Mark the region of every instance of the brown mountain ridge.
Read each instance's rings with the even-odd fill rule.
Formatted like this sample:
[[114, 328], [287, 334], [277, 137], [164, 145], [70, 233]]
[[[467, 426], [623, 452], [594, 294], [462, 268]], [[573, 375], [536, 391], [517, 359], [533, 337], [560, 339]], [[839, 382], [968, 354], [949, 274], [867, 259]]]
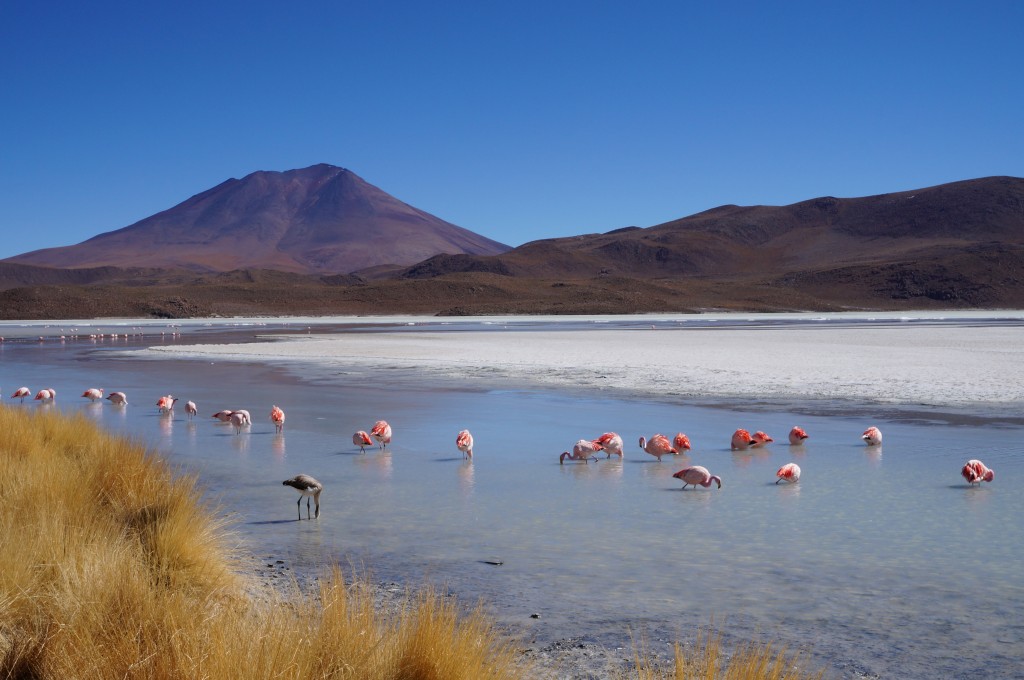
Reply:
[[822, 197], [784, 206], [724, 206], [648, 228], [629, 227], [605, 233], [540, 240], [494, 254], [444, 251], [406, 266], [392, 263], [313, 274], [255, 269], [220, 274], [174, 271], [103, 269], [88, 275], [88, 280], [73, 280], [72, 270], [10, 269], [16, 265], [0, 263], [0, 302], [7, 318], [61, 318], [72, 308], [99, 314], [178, 316], [261, 314], [343, 314], [419, 313], [440, 314], [678, 312], [708, 309], [729, 309], [750, 311], [954, 308], [1024, 308], [1024, 178], [988, 177], [911, 191], [859, 198]]

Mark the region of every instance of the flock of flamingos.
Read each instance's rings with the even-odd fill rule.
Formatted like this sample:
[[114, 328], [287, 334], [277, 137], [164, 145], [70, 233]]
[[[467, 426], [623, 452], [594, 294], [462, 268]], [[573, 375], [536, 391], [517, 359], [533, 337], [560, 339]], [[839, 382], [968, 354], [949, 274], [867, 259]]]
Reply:
[[[596, 453], [604, 451], [607, 457], [624, 455], [622, 438], [614, 432], [608, 432], [593, 440], [579, 439], [571, 451], [562, 452], [559, 459], [561, 465], [567, 460], [588, 462], [597, 459]], [[671, 441], [665, 435], [655, 434], [650, 440], [640, 436], [639, 447], [660, 461], [663, 455], [676, 455], [691, 448], [688, 436], [679, 432]], [[282, 482], [300, 492], [297, 506], [301, 520], [301, 499], [307, 498], [307, 519], [311, 519], [310, 500], [315, 502], [315, 518], [319, 517], [319, 498], [324, 486], [312, 476], [301, 474]], [[368, 432], [361, 430], [353, 434], [352, 441], [363, 453], [368, 445], [385, 449], [392, 439], [392, 427], [381, 419]], [[696, 465], [683, 468], [671, 476], [684, 482], [683, 488], [701, 486], [708, 488], [713, 482], [721, 489], [722, 479], [702, 466]], [[743, 450], [762, 447], [775, 440], [763, 431], [751, 432], [738, 428], [731, 438], [731, 450]], [[995, 473], [980, 460], [972, 459], [963, 464], [961, 474], [970, 485], [993, 481]], [[237, 434], [253, 422], [247, 410], [222, 410], [211, 416], [234, 426]], [[801, 468], [791, 461], [778, 469], [776, 482], [797, 483], [801, 475]], [[473, 435], [467, 430], [461, 430], [456, 437], [456, 446], [467, 460], [473, 458]], [[882, 444], [882, 432], [872, 425], [861, 435], [868, 447]], [[790, 446], [801, 446], [809, 436], [801, 427], [795, 425], [788, 435]], [[279, 434], [284, 430], [285, 412], [274, 404], [269, 416]], [[155, 404], [161, 413], [170, 413], [179, 398], [167, 395], [159, 398]], [[48, 388], [37, 391], [33, 399], [42, 403], [53, 403], [57, 390]], [[113, 392], [104, 397], [113, 404], [123, 406], [128, 402], [125, 392]], [[81, 396], [95, 402], [104, 398], [103, 389], [89, 388]], [[23, 401], [32, 394], [28, 387], [20, 387], [10, 397]], [[185, 407], [189, 420], [198, 414], [195, 402], [187, 401]]]

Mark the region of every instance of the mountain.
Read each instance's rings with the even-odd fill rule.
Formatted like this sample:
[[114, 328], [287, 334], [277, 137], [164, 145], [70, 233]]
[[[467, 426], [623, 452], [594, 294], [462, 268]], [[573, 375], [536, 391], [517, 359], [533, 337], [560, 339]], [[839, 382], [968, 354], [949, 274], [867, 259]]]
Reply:
[[10, 319], [109, 316], [189, 316], [279, 314], [600, 314], [718, 310], [757, 311], [1024, 308], [1024, 178], [988, 177], [915, 190], [856, 198], [820, 197], [785, 206], [724, 206], [647, 228], [627, 227], [607, 232], [535, 241], [492, 256], [448, 251], [407, 265], [377, 264], [343, 274], [324, 275], [253, 268], [230, 272], [112, 267], [70, 270], [0, 263], [0, 315]]
[[721, 280], [740, 277], [762, 280], [777, 276], [863, 264], [934, 258], [979, 247], [1024, 246], [1024, 178], [990, 177], [904, 192], [857, 198], [820, 197], [786, 206], [724, 206], [647, 228], [628, 227], [605, 233], [548, 239], [528, 243], [493, 257], [439, 255], [405, 269], [397, 275], [406, 278], [427, 278], [460, 271], [490, 271], [512, 276], [576, 278], [617, 275], [643, 279], [703, 277]]
[[440, 253], [484, 255], [504, 252], [508, 247], [409, 206], [343, 168], [324, 164], [282, 172], [257, 171], [239, 180], [230, 179], [171, 208], [122, 229], [101, 234], [76, 245], [39, 250], [9, 258], [3, 262], [58, 268], [178, 268], [214, 272], [250, 268], [312, 274], [336, 274], [387, 264], [410, 265]]

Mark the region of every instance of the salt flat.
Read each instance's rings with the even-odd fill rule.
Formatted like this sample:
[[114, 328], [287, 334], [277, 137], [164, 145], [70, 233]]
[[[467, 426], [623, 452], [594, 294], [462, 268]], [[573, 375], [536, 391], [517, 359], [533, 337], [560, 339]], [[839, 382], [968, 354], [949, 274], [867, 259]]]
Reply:
[[652, 395], [706, 398], [843, 400], [914, 405], [996, 404], [1006, 406], [1024, 402], [1024, 326], [984, 324], [972, 314], [958, 322], [935, 324], [838, 325], [799, 323], [792, 325], [720, 328], [655, 325], [641, 329], [601, 328], [599, 324], [588, 330], [524, 330], [492, 320], [478, 332], [445, 331], [435, 324], [399, 332], [372, 332], [270, 337], [259, 343], [152, 347], [154, 355], [195, 356], [267, 362], [307, 362], [362, 371], [385, 367], [419, 372], [423, 377], [452, 378], [471, 383], [535, 384], [556, 387], [621, 390]]

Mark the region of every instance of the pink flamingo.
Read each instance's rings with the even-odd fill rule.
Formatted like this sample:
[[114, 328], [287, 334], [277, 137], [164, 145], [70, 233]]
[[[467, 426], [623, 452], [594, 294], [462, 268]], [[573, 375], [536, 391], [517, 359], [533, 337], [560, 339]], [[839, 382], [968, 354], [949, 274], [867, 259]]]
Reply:
[[639, 440], [639, 446], [647, 453], [657, 458], [660, 463], [661, 457], [670, 453], [674, 455], [678, 455], [678, 451], [672, 446], [667, 437], [661, 434], [655, 434], [649, 441], [641, 436]]
[[984, 463], [976, 459], [971, 459], [962, 468], [961, 473], [967, 482], [972, 485], [976, 483], [980, 486], [982, 481], [991, 482], [994, 478], [994, 471], [986, 467]]
[[170, 395], [166, 395], [159, 398], [156, 404], [160, 413], [170, 413], [173, 409], [174, 404], [178, 399]]
[[684, 482], [683, 490], [689, 485], [695, 486], [700, 485], [709, 488], [712, 482], [716, 482], [719, 489], [722, 487], [722, 481], [720, 477], [713, 475], [703, 466], [691, 466], [680, 470], [671, 476]]
[[606, 452], [606, 458], [609, 458], [613, 455], [618, 455], [620, 459], [624, 456], [623, 447], [623, 440], [617, 433], [611, 432], [606, 432], [596, 439], [592, 441], [593, 444]]
[[392, 440], [392, 428], [386, 421], [381, 420], [376, 422], [370, 432], [370, 433], [379, 444], [383, 450]]
[[56, 393], [52, 387], [47, 389], [42, 389], [37, 392], [34, 399], [43, 402], [51, 402], [55, 399]]
[[94, 402], [98, 400], [103, 398], [103, 388], [91, 388], [86, 390], [85, 390], [81, 396], [89, 399]]
[[602, 450], [601, 446], [590, 440], [581, 439], [575, 444], [571, 453], [567, 451], [563, 452], [560, 456], [560, 464], [564, 464], [565, 459], [576, 460], [582, 460], [588, 463], [591, 458], [598, 460], [594, 453]]
[[882, 432], [876, 427], [873, 426], [866, 429], [862, 435], [862, 439], [870, 446], [879, 445], [882, 443]]
[[472, 460], [473, 454], [473, 444], [474, 442], [472, 434], [467, 430], [463, 430], [458, 433], [456, 440], [456, 445], [459, 450], [464, 453], [464, 458], [467, 457]]
[[125, 392], [116, 391], [105, 397], [114, 405], [127, 405], [127, 398]]
[[798, 426], [794, 426], [789, 433], [788, 437], [791, 445], [799, 445], [803, 444], [805, 439], [809, 437], [805, 430]]
[[240, 411], [234, 411], [231, 415], [229, 421], [235, 428], [236, 434], [240, 434], [242, 427], [249, 424], [244, 413]]
[[782, 481], [786, 481], [792, 483], [798, 482], [801, 474], [801, 468], [795, 463], [788, 463], [779, 468], [776, 475], [778, 477], [776, 484]]
[[759, 448], [765, 446], [766, 444], [775, 441], [766, 433], [762, 431], [757, 431], [752, 436], [751, 448]]
[[680, 432], [673, 438], [673, 446], [680, 451], [691, 450], [691, 444], [687, 435]]
[[191, 400], [186, 402], [185, 409], [189, 420], [192, 420], [193, 417], [197, 415], [197, 405]]
[[282, 409], [275, 405], [273, 405], [271, 410], [270, 417], [275, 426], [277, 433], [281, 433], [283, 430], [285, 419], [285, 414]]
[[23, 386], [19, 388], [11, 395], [11, 399], [20, 398], [22, 404], [25, 397], [29, 397], [31, 393], [28, 387]]
[[374, 445], [369, 435], [369, 434], [361, 430], [353, 434], [352, 438], [353, 444], [360, 447], [361, 453], [365, 453], [365, 447]]
[[753, 439], [748, 431], [744, 429], [737, 429], [732, 436], [731, 443], [731, 450], [745, 450], [753, 444]]
[[315, 502], [315, 517], [318, 518], [320, 509], [319, 504], [319, 498], [324, 486], [318, 481], [312, 477], [304, 474], [300, 474], [293, 478], [283, 481], [282, 484], [292, 487], [299, 491], [300, 496], [297, 502], [298, 514], [301, 521], [301, 501], [303, 497], [307, 497], [307, 519], [310, 519], [309, 514], [310, 496]]
[[231, 416], [233, 412], [232, 410], [221, 410], [210, 417], [215, 418], [224, 423], [230, 422]]

